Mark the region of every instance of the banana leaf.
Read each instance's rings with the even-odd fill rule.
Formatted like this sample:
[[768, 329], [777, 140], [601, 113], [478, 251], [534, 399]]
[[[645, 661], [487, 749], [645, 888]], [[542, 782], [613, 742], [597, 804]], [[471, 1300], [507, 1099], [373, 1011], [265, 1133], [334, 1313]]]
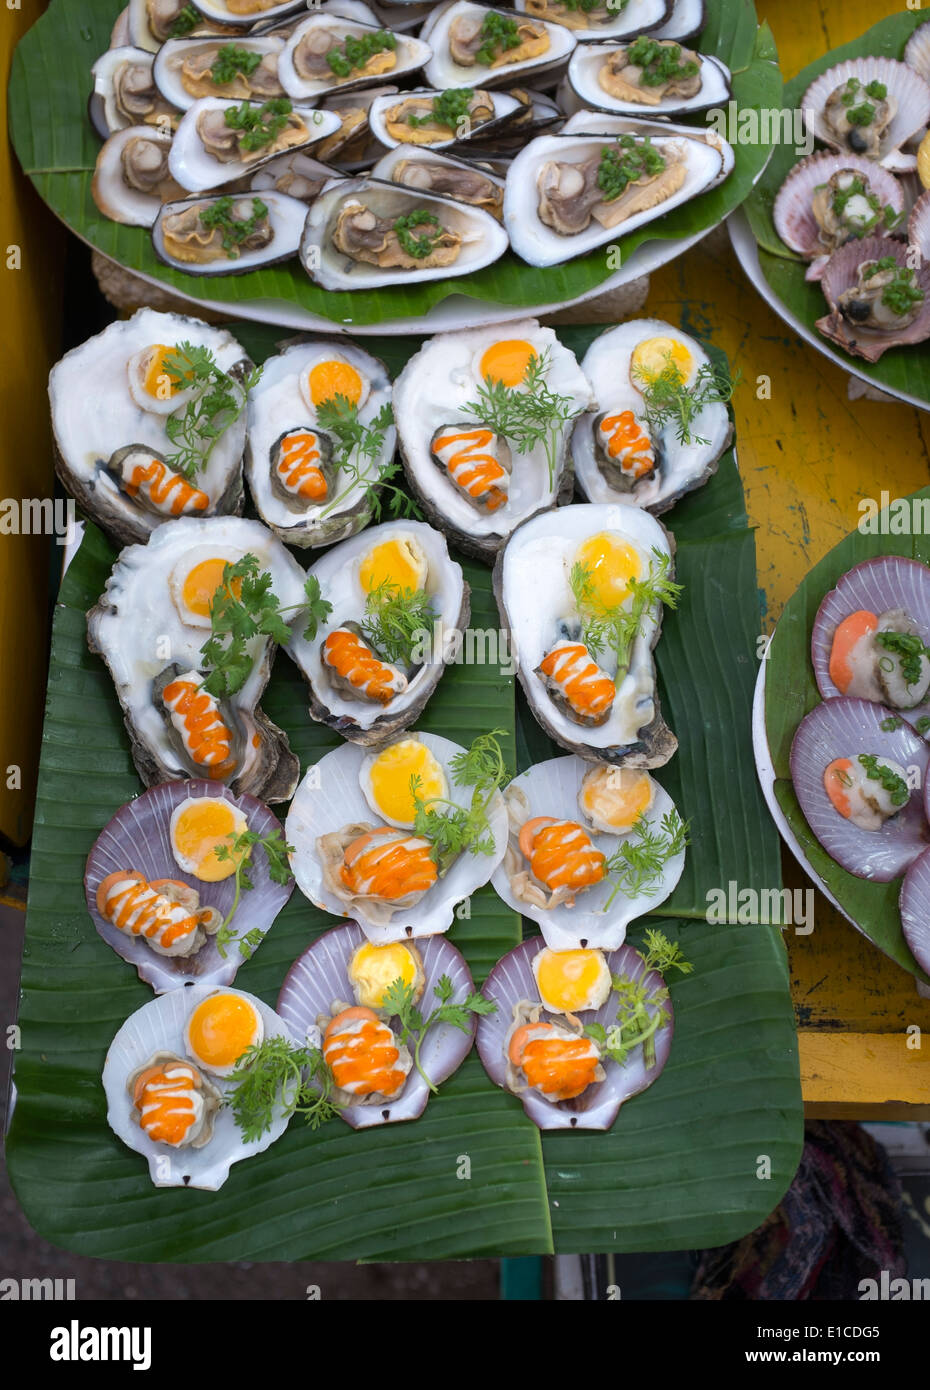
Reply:
[[[810, 658], [811, 627], [818, 608], [826, 593], [856, 564], [883, 555], [903, 555], [930, 564], [930, 535], [881, 534], [881, 527], [889, 525], [888, 512], [881, 513], [875, 524], [876, 535], [857, 529], [838, 544], [810, 571], [785, 607], [772, 639], [766, 664], [765, 711], [766, 731], [776, 776], [775, 792], [779, 803], [816, 877], [870, 940], [903, 968], [925, 982], [929, 981], [912, 956], [902, 934], [898, 904], [901, 880], [882, 885], [858, 878], [841, 867], [823, 849], [812, 834], [795, 795], [790, 776], [789, 755], [794, 734], [802, 718], [821, 701]], [[930, 487], [912, 494], [910, 500], [930, 498]]]
[[[806, 264], [782, 243], [773, 224], [773, 205], [779, 189], [799, 157], [792, 143], [776, 144], [771, 160], [743, 208], [758, 245], [760, 270], [773, 295], [806, 327], [816, 333], [815, 322], [829, 311], [820, 285], [805, 280]], [[824, 71], [846, 60], [857, 57], [878, 56], [901, 60], [908, 38], [919, 25], [926, 22], [926, 11], [908, 10], [881, 21], [856, 40], [821, 57], [784, 85], [784, 109], [797, 108], [807, 87]], [[857, 357], [848, 359], [858, 375], [870, 378], [877, 385], [904, 392], [910, 397], [930, 403], [930, 342], [913, 346], [889, 349], [876, 364]], [[842, 354], [842, 350], [831, 343], [831, 349]]]
[[[235, 1167], [220, 1193], [153, 1189], [141, 1157], [125, 1149], [108, 1128], [100, 1076], [107, 1045], [127, 1015], [150, 998], [150, 992], [98, 937], [84, 905], [82, 878], [87, 853], [104, 822], [139, 789], [111, 680], [86, 647], [84, 613], [101, 592], [116, 551], [92, 525], [63, 582], [55, 615], [29, 898], [16, 1071], [17, 1101], [6, 1149], [12, 1184], [32, 1225], [55, 1245], [96, 1257], [164, 1261], [301, 1259], [420, 1260], [591, 1249], [638, 1250], [719, 1244], [754, 1228], [780, 1199], [800, 1158], [802, 1116], [797, 1057], [784, 950], [777, 926], [711, 926], [702, 920], [704, 889], [737, 877], [741, 886], [778, 883], [777, 838], [752, 780], [748, 728], [757, 615], [752, 535], [746, 528], [738, 473], [731, 457], [708, 486], [678, 508], [681, 565], [695, 598], [669, 619], [661, 674], [682, 747], [667, 781], [694, 830], [686, 886], [655, 924], [681, 941], [695, 973], [669, 979], [677, 1029], [672, 1055], [658, 1084], [625, 1107], [612, 1132], [542, 1139], [517, 1100], [492, 1086], [474, 1052], [415, 1123], [351, 1132], [336, 1119], [315, 1133], [297, 1120], [269, 1151]], [[512, 682], [493, 667], [454, 665], [447, 670], [420, 726], [463, 742], [493, 726], [508, 730], [507, 748], [523, 762], [529, 738], [543, 758], [538, 725], [518, 727]], [[253, 958], [242, 966], [236, 982], [272, 1005], [292, 959], [333, 922], [296, 892]], [[480, 983], [494, 962], [521, 939], [520, 920], [487, 887], [450, 932]], [[283, 655], [276, 663], [262, 706], [287, 731], [304, 768], [334, 745], [331, 734], [308, 719], [303, 681]], [[476, 628], [498, 625], [486, 568], [467, 564]], [[273, 329], [235, 324], [237, 336], [258, 361], [275, 348]], [[376, 338], [369, 345], [395, 372], [420, 343]], [[562, 340], [580, 354], [597, 330], [562, 329]]]
[[[19, 44], [13, 60], [9, 97], [11, 136], [22, 167], [53, 211], [83, 240], [109, 258], [180, 293], [236, 306], [258, 301], [291, 309], [296, 306], [339, 324], [373, 325], [391, 320], [421, 317], [449, 295], [463, 295], [519, 309], [575, 299], [594, 289], [618, 269], [601, 249], [561, 267], [533, 268], [509, 253], [493, 265], [465, 277], [358, 293], [325, 291], [311, 283], [296, 261], [241, 275], [193, 277], [163, 265], [154, 254], [148, 230], [113, 223], [99, 213], [89, 191], [99, 145], [85, 108], [92, 86], [91, 65], [108, 46], [110, 32], [119, 10], [118, 0], [55, 0]], [[733, 70], [733, 94], [740, 107], [771, 107], [779, 104], [781, 85], [771, 33], [765, 25], [758, 27], [752, 0], [707, 0], [708, 22], [701, 50], [719, 57]], [[745, 199], [772, 150], [768, 144], [738, 144], [734, 169], [724, 184], [619, 241], [621, 264], [646, 240], [694, 237], [714, 228]]]

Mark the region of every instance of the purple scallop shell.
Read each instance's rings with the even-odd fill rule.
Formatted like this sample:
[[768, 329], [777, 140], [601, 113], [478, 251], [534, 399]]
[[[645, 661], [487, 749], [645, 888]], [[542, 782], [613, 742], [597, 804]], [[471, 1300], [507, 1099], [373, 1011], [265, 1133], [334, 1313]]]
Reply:
[[[821, 695], [827, 700], [843, 695], [829, 676], [829, 663], [833, 639], [837, 626], [854, 612], [864, 609], [877, 614], [902, 607], [918, 627], [924, 643], [930, 643], [930, 567], [916, 560], [900, 556], [883, 556], [858, 564], [838, 580], [836, 586], [825, 595], [812, 624], [811, 655], [816, 682]], [[913, 709], [896, 711], [908, 724], [914, 724], [919, 717], [930, 716], [930, 700]]]
[[832, 858], [856, 877], [886, 883], [899, 877], [930, 842], [930, 831], [924, 814], [922, 794], [915, 789], [905, 807], [878, 831], [863, 830], [841, 816], [829, 800], [823, 782], [824, 770], [836, 758], [871, 753], [888, 758], [905, 767], [918, 767], [921, 787], [925, 784], [930, 748], [906, 722], [890, 732], [880, 728], [881, 720], [896, 716], [896, 712], [868, 701], [843, 697], [825, 701], [803, 718], [795, 734], [790, 755], [791, 776], [801, 808], [815, 837]]
[[857, 327], [847, 322], [838, 309], [839, 298], [842, 293], [856, 285], [858, 268], [864, 262], [891, 256], [902, 266], [906, 265], [909, 249], [902, 240], [869, 237], [847, 243], [831, 255], [823, 270], [820, 283], [831, 312], [818, 320], [815, 325], [820, 333], [850, 353], [870, 362], [878, 361], [885, 351], [896, 346], [919, 343], [930, 337], [930, 265], [923, 261], [915, 273], [916, 283], [925, 294], [919, 315], [909, 326], [892, 333], [882, 333], [874, 329]]
[[904, 196], [899, 183], [892, 174], [864, 156], [827, 151], [808, 156], [795, 165], [780, 188], [773, 205], [773, 222], [780, 238], [792, 250], [813, 262], [806, 279], [819, 279], [828, 258], [826, 253], [818, 243], [820, 229], [812, 211], [812, 200], [817, 189], [824, 185], [834, 173], [847, 168], [863, 175], [879, 198], [897, 212], [904, 210]]
[[[180, 868], [173, 857], [169, 835], [171, 814], [188, 796], [207, 796], [228, 801], [245, 815], [249, 829], [264, 836], [284, 828], [265, 804], [248, 794], [234, 795], [227, 786], [203, 780], [184, 780], [158, 784], [120, 808], [97, 838], [88, 858], [84, 879], [87, 906], [99, 935], [125, 960], [135, 966], [140, 977], [159, 995], [186, 984], [231, 985], [243, 959], [235, 941], [227, 945], [225, 960], [211, 936], [192, 957], [166, 957], [154, 952], [142, 939], [128, 936], [103, 918], [97, 909], [96, 894], [99, 884], [112, 872], [136, 870], [150, 880], [171, 877], [198, 890], [202, 905], [216, 908], [225, 916], [232, 905], [235, 890], [233, 877], [217, 883], [204, 883]], [[242, 894], [232, 926], [242, 936], [256, 928], [264, 935], [289, 899], [294, 887], [293, 877], [284, 886], [271, 880], [264, 850], [257, 846], [251, 855], [249, 875], [255, 887]]]
[[[605, 1061], [606, 1080], [591, 1086], [574, 1100], [551, 1102], [537, 1093], [528, 1091], [519, 1097], [529, 1118], [542, 1130], [580, 1129], [605, 1131], [611, 1128], [623, 1102], [649, 1087], [658, 1078], [668, 1059], [675, 1024], [670, 1000], [664, 1003], [670, 1019], [656, 1032], [656, 1065], [648, 1072], [639, 1048], [622, 1068], [609, 1059]], [[513, 1006], [522, 1000], [538, 1001], [539, 996], [531, 962], [546, 945], [541, 935], [523, 942], [499, 961], [488, 977], [482, 993], [498, 1002], [497, 1012], [478, 1018], [477, 1048], [486, 1072], [495, 1084], [506, 1089], [505, 1038], [513, 1022]], [[612, 974], [626, 974], [635, 981], [643, 975], [644, 960], [635, 948], [627, 944], [605, 955]], [[616, 1020], [616, 1000], [613, 993], [597, 1011], [583, 1011], [582, 1022], [611, 1026]], [[655, 970], [647, 972], [650, 986], [661, 987], [664, 978]]]
[[[907, 237], [910, 244], [916, 246], [925, 261], [930, 259], [930, 190], [926, 190], [915, 202], [909, 217], [907, 228]], [[930, 29], [930, 23], [925, 28]]]
[[[907, 945], [918, 964], [926, 973], [930, 973], [930, 846], [913, 861], [905, 874], [899, 900], [902, 930]], [[930, 801], [930, 788], [925, 788], [925, 804]]]
[[[328, 1015], [335, 1000], [353, 1001], [354, 996], [346, 971], [352, 951], [369, 940], [356, 921], [347, 921], [323, 934], [291, 965], [278, 997], [276, 1009], [296, 1037], [304, 1040], [320, 1014]], [[419, 1008], [426, 1015], [437, 1001], [432, 991], [443, 974], [453, 981], [452, 1002], [461, 1002], [474, 991], [473, 979], [463, 955], [442, 934], [418, 939], [414, 944], [421, 954], [426, 984]], [[474, 1015], [467, 1033], [449, 1024], [436, 1024], [426, 1035], [421, 1051], [421, 1065], [437, 1087], [458, 1069], [472, 1047], [475, 1031]], [[414, 1120], [424, 1112], [431, 1092], [415, 1068], [409, 1075], [399, 1097], [383, 1106], [356, 1105], [338, 1112], [353, 1129], [363, 1129], [387, 1122]]]

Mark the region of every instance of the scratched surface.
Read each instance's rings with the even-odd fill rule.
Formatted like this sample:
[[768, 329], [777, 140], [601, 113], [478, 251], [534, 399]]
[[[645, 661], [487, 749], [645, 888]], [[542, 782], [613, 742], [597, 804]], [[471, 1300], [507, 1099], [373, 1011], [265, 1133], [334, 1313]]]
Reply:
[[[847, 375], [791, 333], [745, 279], [722, 231], [653, 276], [646, 311], [718, 343], [743, 376], [734, 398], [738, 453], [751, 522], [756, 526], [761, 631], [771, 631], [787, 599], [810, 568], [857, 524], [860, 497], [877, 497], [883, 488], [898, 496], [930, 483], [930, 415], [899, 404], [847, 399]], [[922, 1052], [906, 1045], [908, 1024], [930, 1033], [930, 1001], [918, 998], [913, 978], [884, 957], [817, 894], [812, 934], [803, 937], [786, 932], [800, 1035], [804, 1095], [811, 1114], [930, 1118], [930, 1070]], [[774, 32], [786, 79], [827, 50], [845, 42], [903, 6], [863, 0], [829, 0], [813, 5], [758, 0], [757, 8]], [[785, 886], [807, 888], [810, 883], [786, 851], [784, 858]], [[770, 381], [768, 396], [756, 386], [760, 376]]]

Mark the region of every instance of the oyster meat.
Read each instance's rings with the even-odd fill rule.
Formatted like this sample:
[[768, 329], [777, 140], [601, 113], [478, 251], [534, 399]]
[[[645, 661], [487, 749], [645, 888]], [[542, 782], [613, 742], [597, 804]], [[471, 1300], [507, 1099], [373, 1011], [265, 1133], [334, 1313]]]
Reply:
[[199, 99], [185, 112], [173, 140], [169, 158], [172, 175], [182, 187], [191, 192], [203, 192], [240, 179], [267, 161], [290, 151], [310, 145], [335, 131], [340, 123], [332, 113], [293, 107], [289, 98], [275, 98], [262, 102], [238, 102], [209, 97]]
[[306, 211], [305, 204], [283, 193], [263, 191], [259, 194], [229, 195], [212, 198], [194, 198], [165, 204], [157, 215], [152, 232], [154, 249], [161, 260], [191, 274], [211, 274], [240, 273], [283, 260], [297, 253]]
[[489, 84], [497, 86], [512, 77], [554, 75], [554, 70], [563, 67], [575, 45], [575, 36], [563, 26], [546, 22], [512, 10], [475, 4], [468, 0], [456, 0], [452, 5], [439, 6], [424, 26], [421, 35], [434, 50], [425, 70], [427, 81], [437, 90]]
[[90, 105], [91, 118], [103, 138], [125, 128], [147, 125], [169, 132], [176, 126], [180, 113], [174, 105], [161, 94], [154, 80], [152, 53], [129, 46], [108, 49], [93, 65], [94, 87]]
[[281, 76], [286, 89], [295, 99], [312, 100], [342, 89], [369, 85], [384, 79], [392, 80], [413, 74], [430, 58], [431, 50], [427, 43], [383, 27], [356, 22], [333, 14], [313, 14], [296, 26], [287, 40], [281, 62]]
[[168, 160], [171, 137], [149, 126], [134, 126], [118, 131], [105, 142], [98, 155], [91, 187], [93, 198], [99, 210], [110, 219], [127, 225], [152, 226], [164, 201], [184, 197], [184, 192], [170, 175]]
[[412, 152], [399, 145], [384, 155], [373, 168], [371, 176], [412, 189], [420, 190], [478, 207], [494, 216], [498, 221], [502, 219], [504, 180], [484, 167], [425, 148]]

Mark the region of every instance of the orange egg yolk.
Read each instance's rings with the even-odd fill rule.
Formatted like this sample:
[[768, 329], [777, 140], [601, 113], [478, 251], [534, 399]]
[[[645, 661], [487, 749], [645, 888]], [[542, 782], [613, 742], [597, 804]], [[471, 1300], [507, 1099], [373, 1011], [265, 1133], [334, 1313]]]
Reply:
[[[177, 354], [177, 347], [161, 344], [155, 344], [150, 347], [143, 383], [144, 391], [155, 399], [168, 400], [185, 388], [185, 382], [178, 379], [176, 375], [168, 373], [164, 360]], [[192, 379], [193, 373], [189, 371], [186, 375], [188, 380]]]
[[194, 1009], [188, 1024], [188, 1037], [191, 1050], [207, 1068], [229, 1067], [237, 1061], [252, 1043], [256, 1035], [258, 1020], [253, 1006], [246, 1000], [237, 995], [224, 993], [211, 996], [204, 1000]]
[[531, 342], [515, 339], [496, 342], [486, 349], [480, 360], [480, 373], [483, 379], [501, 382], [505, 387], [514, 388], [524, 381], [529, 365], [538, 356]]
[[[198, 616], [208, 618], [213, 600], [218, 590], [222, 587], [225, 568], [229, 561], [221, 557], [211, 557], [196, 564], [185, 575], [182, 590], [183, 601], [188, 611]], [[235, 579], [232, 584], [232, 591], [238, 598], [241, 593], [242, 579]]]
[[363, 385], [360, 373], [348, 363], [334, 359], [317, 363], [310, 370], [308, 376], [309, 396], [315, 407], [338, 396], [344, 397], [353, 405], [357, 405], [361, 398]]

